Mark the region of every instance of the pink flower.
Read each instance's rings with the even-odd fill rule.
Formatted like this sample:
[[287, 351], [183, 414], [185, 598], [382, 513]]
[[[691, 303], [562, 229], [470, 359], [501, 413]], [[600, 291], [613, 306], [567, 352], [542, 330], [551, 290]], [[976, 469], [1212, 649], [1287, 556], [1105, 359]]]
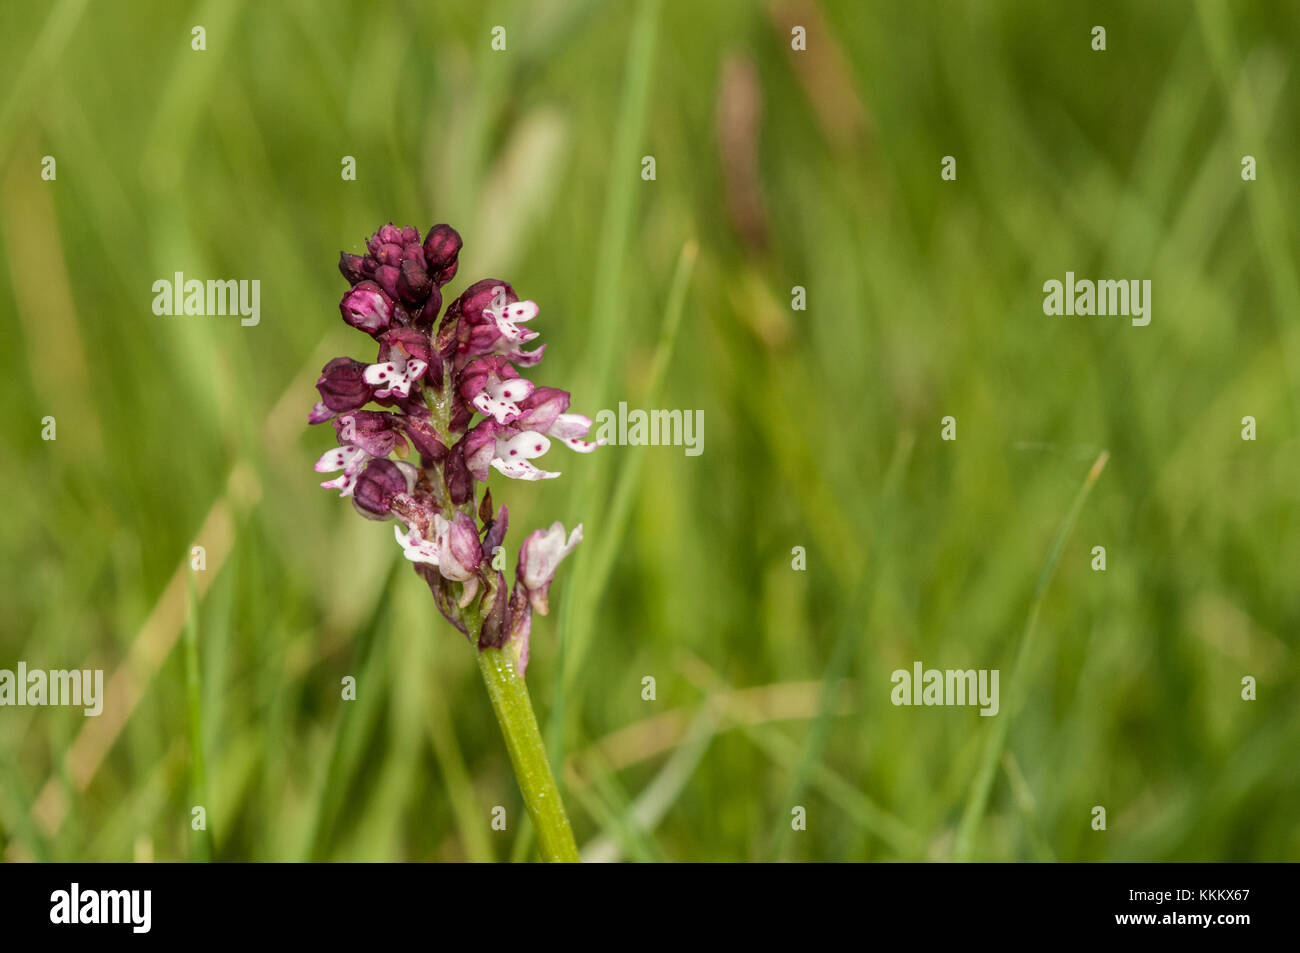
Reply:
[[536, 530], [526, 538], [521, 548], [517, 573], [517, 585], [522, 585], [526, 591], [532, 608], [543, 616], [548, 613], [548, 590], [560, 562], [573, 551], [582, 539], [582, 524], [578, 525], [566, 538], [563, 525], [557, 520], [548, 530]]

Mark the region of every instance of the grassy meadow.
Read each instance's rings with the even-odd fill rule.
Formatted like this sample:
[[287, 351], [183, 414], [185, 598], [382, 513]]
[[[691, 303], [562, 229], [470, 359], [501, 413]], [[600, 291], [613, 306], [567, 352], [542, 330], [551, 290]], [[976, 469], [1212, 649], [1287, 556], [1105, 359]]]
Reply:
[[[546, 458], [561, 480], [490, 483], [511, 511], [510, 573], [523, 535], [554, 520], [584, 524], [585, 541], [556, 575], [549, 616], [534, 620], [528, 683], [585, 858], [635, 861], [1300, 860], [1300, 233], [1300, 5], [1294, 2], [1038, 3], [883, 0], [560, 0], [427, 3], [45, 0], [8, 9], [0, 47], [1, 480], [10, 498], [0, 525], [0, 668], [103, 669], [104, 710], [0, 706], [0, 855], [4, 860], [507, 861], [537, 856], [503, 744], [468, 644], [443, 620], [384, 525], [361, 520], [311, 469], [334, 435], [306, 424], [321, 366], [339, 353], [373, 361], [372, 346], [340, 321], [338, 259], [382, 224], [454, 224], [466, 242], [447, 302], [478, 277], [501, 277], [538, 304], [546, 360], [525, 376], [572, 391], [574, 410], [689, 409], [702, 418], [702, 449], [619, 446]], [[1000, 670], [1000, 712], [891, 704], [891, 672], [926, 668]], [[1043, 314], [1043, 283], [1065, 277], [1151, 280], [1151, 321]], [[175, 275], [260, 281], [260, 317], [155, 315], [153, 282]]]

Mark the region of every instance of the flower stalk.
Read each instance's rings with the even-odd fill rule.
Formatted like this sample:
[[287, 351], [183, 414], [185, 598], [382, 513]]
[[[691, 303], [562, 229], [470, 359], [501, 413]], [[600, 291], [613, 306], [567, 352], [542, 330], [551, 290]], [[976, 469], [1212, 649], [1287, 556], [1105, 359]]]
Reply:
[[576, 862], [580, 859], [564, 805], [550, 767], [545, 748], [526, 685], [507, 649], [486, 649], [478, 653], [479, 668], [504, 738], [525, 806], [532, 821], [543, 860], [550, 862]]

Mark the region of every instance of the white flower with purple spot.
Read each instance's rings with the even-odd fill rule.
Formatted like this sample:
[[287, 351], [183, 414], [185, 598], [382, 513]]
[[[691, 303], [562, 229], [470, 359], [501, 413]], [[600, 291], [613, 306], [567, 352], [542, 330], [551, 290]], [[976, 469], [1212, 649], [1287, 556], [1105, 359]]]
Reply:
[[529, 461], [543, 455], [549, 450], [550, 441], [545, 435], [532, 431], [524, 431], [505, 439], [500, 436], [496, 438], [495, 452], [491, 460], [491, 466], [507, 477], [532, 481], [557, 478], [561, 473], [541, 470]]
[[[406, 559], [414, 563], [422, 563], [434, 566], [438, 566], [439, 548], [436, 540], [425, 540], [420, 533], [418, 527], [413, 526], [404, 534], [400, 526], [394, 526], [395, 537], [402, 549]], [[440, 518], [435, 515], [435, 520]]]
[[399, 352], [391, 360], [367, 366], [363, 376], [365, 382], [375, 388], [375, 397], [385, 398], [395, 395], [405, 398], [409, 396], [411, 386], [421, 378], [428, 366], [426, 362], [416, 358], [403, 356]]
[[486, 416], [492, 417], [499, 423], [504, 424], [518, 417], [521, 412], [517, 402], [525, 399], [533, 393], [534, 389], [532, 382], [522, 378], [507, 378], [487, 382], [482, 390], [471, 401], [473, 407]]
[[516, 345], [528, 342], [539, 336], [539, 332], [519, 327], [519, 323], [530, 321], [539, 314], [539, 306], [531, 300], [508, 303], [505, 299], [505, 288], [493, 288], [494, 296], [489, 307], [482, 312], [494, 325], [504, 341], [498, 343], [498, 350], [502, 350], [501, 344]]
[[345, 445], [330, 450], [323, 454], [314, 466], [316, 472], [325, 473], [343, 470], [341, 475], [331, 480], [323, 482], [319, 485], [326, 489], [339, 489], [341, 497], [351, 497], [355, 487], [357, 476], [371, 457], [364, 449], [350, 445]]

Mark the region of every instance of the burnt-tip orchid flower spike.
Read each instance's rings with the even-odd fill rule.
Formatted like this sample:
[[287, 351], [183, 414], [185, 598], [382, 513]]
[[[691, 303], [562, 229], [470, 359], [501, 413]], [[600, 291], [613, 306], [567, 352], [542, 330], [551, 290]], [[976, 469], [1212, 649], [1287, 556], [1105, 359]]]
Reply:
[[338, 267], [350, 286], [338, 305], [344, 323], [368, 336], [376, 357], [370, 363], [339, 356], [325, 365], [316, 384], [320, 396], [308, 416], [309, 424], [331, 423], [337, 443], [316, 460], [316, 472], [331, 475], [319, 485], [338, 492], [366, 519], [392, 522], [397, 546], [428, 586], [440, 613], [471, 642], [545, 861], [577, 861], [577, 849], [524, 683], [533, 613], [547, 614], [549, 589], [559, 564], [582, 540], [582, 525], [567, 533], [559, 522], [524, 539], [512, 589], [503, 570], [508, 511], [505, 504], [495, 508], [486, 484], [494, 471], [511, 480], [539, 481], [561, 476], [536, 464], [556, 440], [575, 452], [588, 453], [605, 441], [587, 441], [592, 419], [569, 411], [569, 392], [536, 384], [519, 373], [540, 363], [545, 345], [526, 347], [540, 335], [531, 325], [540, 314], [537, 303], [519, 298], [510, 283], [494, 278], [473, 282], [443, 310], [443, 289], [457, 274], [462, 241], [455, 228], [435, 224], [421, 240], [417, 229], [389, 224], [367, 239], [363, 254], [341, 253]]
[[442, 288], [458, 273], [461, 237], [449, 224], [434, 225], [421, 242], [417, 229], [387, 224], [366, 241], [364, 254], [341, 253], [339, 267], [350, 286], [339, 304], [344, 322], [371, 337], [379, 349], [371, 364], [340, 356], [326, 364], [317, 383], [320, 399], [309, 415], [309, 423], [333, 422], [338, 446], [323, 453], [314, 468], [333, 477], [320, 484], [350, 499], [359, 513], [370, 520], [395, 520], [394, 533], [403, 554], [426, 580], [442, 613], [478, 646], [508, 649], [522, 677], [526, 668], [532, 612], [547, 613], [547, 595], [558, 564], [582, 540], [581, 525], [568, 534], [560, 523], [528, 535], [520, 551], [512, 596], [492, 557], [502, 544], [508, 517], [504, 505], [494, 516], [485, 486], [483, 507], [475, 502], [493, 470], [511, 479], [537, 481], [561, 476], [535, 463], [557, 442], [585, 454], [604, 441], [586, 441], [592, 419], [569, 411], [570, 393], [526, 380], [515, 366], [531, 368], [541, 360], [542, 348], [523, 349], [540, 335], [530, 324], [540, 315], [537, 303], [519, 298], [511, 284], [494, 278], [474, 282], [442, 311]]

